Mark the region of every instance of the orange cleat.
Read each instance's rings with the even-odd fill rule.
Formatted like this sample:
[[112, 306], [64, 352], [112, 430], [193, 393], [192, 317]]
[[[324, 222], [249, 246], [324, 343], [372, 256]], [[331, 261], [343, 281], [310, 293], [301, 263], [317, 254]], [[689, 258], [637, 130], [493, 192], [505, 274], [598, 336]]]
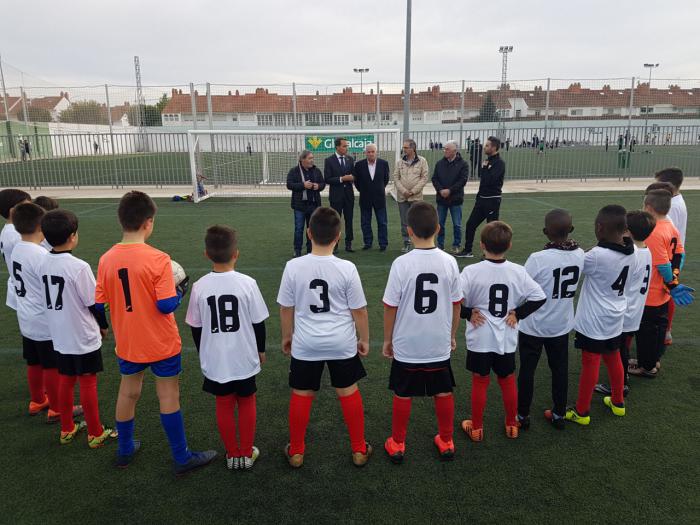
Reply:
[[[60, 412], [54, 411], [49, 408], [48, 410], [46, 422], [50, 424], [55, 423], [60, 421]], [[77, 417], [83, 415], [83, 407], [80, 405], [73, 405], [73, 417]]]
[[506, 423], [505, 428], [506, 436], [510, 439], [517, 439], [519, 435], [519, 428], [517, 424], [515, 425], [507, 425]]
[[33, 416], [37, 415], [44, 410], [48, 409], [49, 405], [48, 397], [44, 395], [44, 400], [38, 403], [30, 400], [29, 407], [29, 416]]
[[405, 452], [405, 443], [397, 443], [392, 437], [388, 437], [384, 444], [384, 448], [386, 452], [389, 456], [391, 460], [394, 464], [400, 464], [403, 460]]
[[434, 439], [434, 443], [438, 450], [440, 457], [440, 461], [450, 461], [454, 459], [455, 452], [455, 448], [453, 440], [451, 439], [448, 441], [443, 441], [439, 434], [437, 434]]
[[472, 420], [463, 420], [461, 424], [462, 429], [468, 436], [471, 440], [475, 442], [479, 442], [483, 441], [483, 427], [478, 429], [474, 428]]

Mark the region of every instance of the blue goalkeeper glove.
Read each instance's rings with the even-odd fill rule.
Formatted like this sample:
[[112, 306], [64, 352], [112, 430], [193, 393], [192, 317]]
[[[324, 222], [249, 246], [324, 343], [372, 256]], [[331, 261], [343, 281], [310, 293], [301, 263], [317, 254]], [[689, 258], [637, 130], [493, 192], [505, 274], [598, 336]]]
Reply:
[[670, 293], [676, 305], [681, 306], [687, 306], [693, 303], [694, 297], [691, 293], [695, 291], [694, 289], [682, 284], [678, 284], [678, 285], [671, 289]]

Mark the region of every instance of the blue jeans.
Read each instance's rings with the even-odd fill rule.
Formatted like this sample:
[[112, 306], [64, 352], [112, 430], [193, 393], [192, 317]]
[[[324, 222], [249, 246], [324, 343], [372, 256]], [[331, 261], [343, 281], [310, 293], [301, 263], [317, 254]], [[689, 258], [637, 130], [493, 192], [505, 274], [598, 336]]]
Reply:
[[316, 207], [309, 206], [306, 210], [294, 210], [294, 248], [295, 252], [301, 252], [303, 240], [306, 236], [306, 241], [307, 253], [310, 253], [311, 249], [311, 243], [309, 238], [305, 234], [305, 226], [308, 227], [309, 221], [312, 214]]
[[364, 246], [371, 246], [373, 242], [372, 221], [372, 213], [373, 209], [376, 217], [378, 229], [378, 241], [380, 247], [386, 247], [388, 244], [388, 221], [386, 208], [363, 207], [361, 210], [361, 226], [363, 237]]
[[453, 233], [454, 237], [453, 242], [453, 247], [459, 247], [461, 244], [461, 235], [462, 230], [461, 226], [462, 218], [462, 205], [457, 205], [449, 206], [438, 204], [437, 209], [440, 227], [440, 231], [437, 237], [437, 241], [438, 247], [443, 248], [444, 246], [445, 234], [445, 227], [448, 209], [450, 213], [453, 226]]

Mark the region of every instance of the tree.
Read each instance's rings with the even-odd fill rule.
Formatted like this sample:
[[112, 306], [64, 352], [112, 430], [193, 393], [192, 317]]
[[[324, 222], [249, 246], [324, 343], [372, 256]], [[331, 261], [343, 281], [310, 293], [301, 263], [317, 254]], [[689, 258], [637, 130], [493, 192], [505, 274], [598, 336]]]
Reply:
[[70, 107], [62, 111], [59, 116], [59, 121], [67, 123], [94, 124], [108, 124], [108, 120], [105, 106], [96, 101], [79, 101], [71, 103]]
[[162, 114], [165, 107], [167, 105], [170, 100], [170, 99], [165, 92], [159, 100], [159, 101], [155, 106], [157, 109], [159, 114]]
[[[162, 126], [161, 112], [158, 109], [158, 105], [143, 105], [143, 125], [149, 127]], [[130, 106], [127, 112], [128, 119], [131, 126], [139, 126], [140, 118], [139, 112], [141, 107], [140, 105], [133, 105], [135, 106]]]
[[[51, 113], [48, 109], [40, 107], [28, 105], [30, 106], [27, 109], [27, 120], [31, 122], [51, 122], [52, 120]], [[23, 121], [25, 120], [24, 115], [24, 108], [22, 107], [18, 113], [18, 120]]]
[[487, 97], [482, 106], [479, 114], [478, 121], [483, 122], [496, 122], [498, 118], [496, 106], [490, 94], [487, 94]]

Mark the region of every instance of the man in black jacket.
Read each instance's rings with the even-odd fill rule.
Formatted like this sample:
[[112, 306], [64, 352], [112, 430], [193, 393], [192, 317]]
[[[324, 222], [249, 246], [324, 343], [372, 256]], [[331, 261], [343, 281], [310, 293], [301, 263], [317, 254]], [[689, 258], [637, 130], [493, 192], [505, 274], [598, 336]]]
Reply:
[[486, 140], [483, 149], [488, 158], [481, 165], [479, 170], [480, 182], [475, 204], [466, 225], [465, 244], [464, 249], [455, 256], [460, 257], [473, 257], [472, 248], [477, 227], [485, 220], [489, 222], [498, 220], [501, 201], [502, 188], [505, 174], [505, 164], [499, 155], [501, 143], [497, 137], [491, 136]]
[[347, 155], [348, 141], [338, 136], [335, 140], [335, 153], [325, 159], [324, 168], [324, 180], [330, 186], [329, 195], [330, 206], [337, 211], [340, 216], [344, 216], [345, 228], [345, 247], [347, 252], [352, 252], [353, 230], [354, 192], [353, 184], [354, 178], [353, 174], [354, 159]]
[[359, 193], [359, 203], [361, 214], [361, 225], [364, 243], [363, 250], [369, 250], [373, 244], [372, 219], [373, 210], [376, 217], [378, 228], [378, 239], [380, 251], [385, 251], [388, 244], [388, 235], [386, 201], [385, 189], [389, 181], [390, 171], [388, 162], [383, 159], [377, 158], [377, 148], [375, 144], [368, 144], [365, 148], [366, 158], [355, 163], [353, 172], [355, 185]]
[[[313, 154], [305, 149], [300, 155], [298, 164], [287, 173], [287, 188], [292, 192], [291, 207], [294, 211], [294, 256], [298, 258], [301, 254], [302, 243], [305, 227], [308, 228], [310, 218], [314, 210], [322, 205], [320, 193], [324, 188], [325, 184], [322, 173], [314, 164]], [[307, 253], [311, 253], [311, 242], [307, 235], [306, 242]]]
[[464, 190], [468, 177], [468, 166], [458, 151], [457, 141], [451, 140], [445, 143], [444, 150], [444, 157], [436, 163], [432, 180], [433, 185], [436, 191], [436, 199], [440, 228], [437, 239], [437, 244], [440, 249], [444, 249], [445, 227], [448, 210], [453, 224], [453, 247], [452, 251], [455, 255], [460, 251], [461, 237], [462, 206], [464, 198]]

